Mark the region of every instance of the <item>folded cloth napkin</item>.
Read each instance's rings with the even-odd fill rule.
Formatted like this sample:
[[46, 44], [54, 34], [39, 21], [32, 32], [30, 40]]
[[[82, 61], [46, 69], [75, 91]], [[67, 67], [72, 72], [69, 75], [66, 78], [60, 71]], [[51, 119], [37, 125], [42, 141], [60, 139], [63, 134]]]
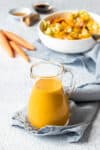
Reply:
[[[26, 112], [27, 109], [25, 108], [20, 111], [17, 112], [13, 115], [12, 120], [12, 126], [20, 128], [25, 130], [30, 133], [34, 135], [41, 136], [55, 135], [60, 136], [64, 135], [65, 139], [66, 137], [66, 142], [77, 142], [83, 139], [84, 141], [85, 139], [83, 138], [86, 138], [85, 133], [88, 135], [87, 133], [93, 120], [99, 107], [99, 103], [95, 102], [89, 103], [90, 104], [86, 103], [80, 104], [75, 104], [75, 102], [71, 101], [70, 102], [70, 111], [71, 113], [69, 123], [67, 126], [66, 124], [63, 126], [46, 126], [40, 129], [33, 128], [29, 123], [27, 119]], [[86, 130], [87, 128], [88, 130]]]
[[61, 63], [64, 64], [65, 68], [66, 67], [72, 68], [71, 69], [74, 75], [75, 85], [75, 89], [72, 93], [72, 97], [71, 98], [77, 101], [94, 100], [100, 100], [100, 71], [99, 67], [100, 61], [100, 44], [98, 43], [90, 50], [87, 52], [80, 54], [68, 54], [58, 53], [51, 50], [44, 46], [39, 39], [35, 41], [35, 42], [37, 49], [35, 52], [30, 54], [32, 57], [39, 58], [45, 60], [56, 61]]

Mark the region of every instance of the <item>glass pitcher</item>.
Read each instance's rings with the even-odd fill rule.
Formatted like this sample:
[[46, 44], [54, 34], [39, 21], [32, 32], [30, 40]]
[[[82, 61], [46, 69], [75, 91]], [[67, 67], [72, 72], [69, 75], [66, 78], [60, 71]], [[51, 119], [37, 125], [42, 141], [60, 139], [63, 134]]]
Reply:
[[[63, 125], [68, 123], [69, 119], [69, 113], [70, 115], [69, 108], [69, 95], [72, 89], [73, 79], [73, 74], [68, 70], [65, 71], [63, 66], [61, 64], [48, 62], [40, 62], [31, 66], [30, 73], [31, 78], [35, 79], [35, 80], [31, 93], [28, 104], [28, 108], [27, 115], [28, 120], [33, 127], [39, 128], [43, 127], [47, 125]], [[70, 74], [70, 85], [67, 85], [66, 79], [68, 74]], [[66, 94], [64, 90], [66, 87]]]

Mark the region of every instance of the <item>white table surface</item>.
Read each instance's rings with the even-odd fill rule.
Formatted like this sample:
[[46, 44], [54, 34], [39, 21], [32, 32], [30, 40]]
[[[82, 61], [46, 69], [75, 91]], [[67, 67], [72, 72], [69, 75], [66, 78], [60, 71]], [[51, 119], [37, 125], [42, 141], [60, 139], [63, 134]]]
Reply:
[[[28, 102], [28, 98], [32, 85], [32, 81], [29, 77], [29, 69], [30, 65], [25, 62], [19, 57], [18, 57], [14, 59], [9, 58], [5, 52], [0, 48], [0, 150], [54, 150], [67, 150], [65, 149], [72, 150], [100, 150], [100, 113], [98, 113], [98, 114], [92, 128], [89, 140], [88, 142], [75, 144], [70, 144], [66, 143], [66, 139], [61, 137], [50, 138], [33, 136], [28, 134], [22, 130], [11, 127], [11, 117], [15, 111], [19, 110], [22, 107]], [[38, 0], [0, 0], [0, 27], [4, 29], [8, 29], [17, 33], [31, 42], [34, 42], [36, 37], [35, 38], [34, 31], [34, 27], [29, 28], [23, 25], [24, 24], [17, 23], [11, 20], [8, 16], [8, 11], [10, 8], [17, 7], [25, 6], [26, 7], [31, 7], [31, 4], [35, 3], [40, 1]], [[100, 13], [100, 1], [98, 0], [47, 0], [57, 9], [77, 9], [75, 8], [83, 9], [87, 9], [87, 10], [95, 12]]]

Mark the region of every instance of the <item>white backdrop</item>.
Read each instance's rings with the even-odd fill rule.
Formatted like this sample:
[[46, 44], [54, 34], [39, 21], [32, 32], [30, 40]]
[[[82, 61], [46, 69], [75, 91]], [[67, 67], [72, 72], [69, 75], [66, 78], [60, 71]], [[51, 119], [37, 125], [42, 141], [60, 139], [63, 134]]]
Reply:
[[[31, 90], [32, 85], [32, 81], [29, 76], [29, 71], [30, 65], [25, 62], [19, 57], [18, 57], [14, 59], [9, 58], [5, 52], [0, 48], [0, 150], [28, 150], [26, 149], [33, 150], [67, 150], [65, 149], [74, 150], [100, 150], [100, 112], [98, 115], [93, 125], [89, 141], [88, 143], [78, 144], [68, 144], [66, 143], [66, 139], [61, 137], [54, 137], [56, 138], [50, 137], [48, 138], [44, 137], [42, 138], [33, 136], [28, 134], [22, 130], [21, 130], [11, 127], [11, 117], [13, 113], [22, 107], [27, 103], [30, 90]], [[23, 25], [24, 24], [17, 23], [10, 19], [8, 15], [8, 11], [10, 8], [19, 7], [29, 7], [36, 2], [39, 2], [39, 0], [0, 0], [0, 28], [3, 29], [8, 29], [15, 32], [16, 33], [27, 39], [28, 41], [33, 42], [35, 41], [34, 28], [33, 26], [29, 28]], [[90, 11], [96, 12], [100, 14], [100, 1], [98, 0], [48, 0], [54, 7], [56, 9], [84, 9], [84, 8]]]

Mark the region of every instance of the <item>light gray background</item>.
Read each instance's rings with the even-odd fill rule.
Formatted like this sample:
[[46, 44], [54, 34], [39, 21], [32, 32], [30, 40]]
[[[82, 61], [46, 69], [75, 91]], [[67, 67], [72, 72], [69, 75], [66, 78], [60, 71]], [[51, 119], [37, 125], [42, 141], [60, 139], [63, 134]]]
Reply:
[[[25, 62], [19, 57], [18, 57], [14, 59], [9, 58], [4, 51], [0, 48], [0, 150], [18, 150], [16, 149], [23, 150], [28, 150], [26, 149], [33, 150], [66, 150], [66, 149], [73, 150], [100, 150], [100, 112], [98, 115], [93, 125], [89, 141], [85, 143], [77, 144], [70, 144], [66, 143], [66, 139], [61, 137], [55, 138], [44, 138], [34, 137], [21, 130], [17, 129], [11, 127], [11, 117], [13, 113], [14, 112], [18, 110], [22, 107], [27, 103], [29, 94], [30, 89], [31, 91], [32, 81], [29, 77], [29, 69], [30, 65]], [[10, 8], [17, 7], [26, 6], [24, 7], [29, 7], [36, 2], [39, 2], [39, 0], [0, 0], [0, 28], [3, 29], [8, 29], [20, 35], [25, 38], [31, 42], [35, 41], [34, 29], [33, 27], [29, 28], [22, 24], [14, 22], [8, 15], [8, 11]], [[56, 9], [84, 9], [84, 8], [90, 11], [96, 12], [100, 15], [100, 1], [98, 0], [48, 0], [55, 8]]]

